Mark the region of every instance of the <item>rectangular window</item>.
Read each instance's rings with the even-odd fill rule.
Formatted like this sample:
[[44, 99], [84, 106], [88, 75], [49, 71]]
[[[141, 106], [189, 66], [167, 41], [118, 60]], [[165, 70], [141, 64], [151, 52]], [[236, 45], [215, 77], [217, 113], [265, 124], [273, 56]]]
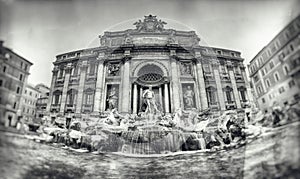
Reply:
[[264, 67], [261, 71], [263, 77], [264, 75], [265, 77], [265, 72]]
[[283, 60], [285, 56], [285, 53], [283, 52], [281, 52], [278, 57], [280, 59], [278, 60]]
[[13, 106], [13, 109], [16, 109], [17, 103], [16, 101]]
[[259, 87], [257, 89], [259, 94], [262, 93], [262, 90], [261, 86], [257, 86]]
[[294, 49], [293, 44], [290, 44], [290, 50], [293, 51], [294, 51]]
[[274, 64], [272, 60], [269, 64], [271, 70], [274, 66]]
[[209, 64], [203, 64], [203, 68], [204, 72], [210, 72], [210, 69]]
[[32, 96], [32, 92], [30, 90], [29, 95]]
[[258, 75], [255, 75], [254, 78], [254, 82], [260, 81], [259, 80], [259, 79]]
[[280, 74], [276, 73], [275, 72], [274, 77], [276, 81], [276, 82], [280, 80], [279, 75]]
[[279, 92], [280, 94], [284, 92], [285, 90], [283, 86], [279, 88]]
[[0, 82], [0, 86], [1, 88], [3, 84], [3, 80], [1, 78]]
[[7, 68], [5, 65], [3, 68], [3, 72], [5, 73]]
[[19, 79], [21, 81], [23, 81], [23, 76], [24, 75], [20, 74]]
[[25, 64], [24, 70], [27, 71], [28, 66], [29, 65]]
[[265, 103], [265, 99], [263, 97], [262, 99], [262, 103]]
[[296, 81], [292, 80], [288, 83], [290, 88], [293, 88], [291, 87], [295, 86], [295, 82]]
[[20, 87], [17, 87], [16, 93], [19, 94], [20, 92]]
[[95, 74], [95, 70], [96, 64], [90, 64], [89, 69], [89, 73], [90, 75], [94, 75]]
[[268, 89], [271, 85], [270, 82], [267, 78], [266, 82]]
[[60, 69], [59, 74], [59, 78], [62, 78], [64, 73], [64, 69]]

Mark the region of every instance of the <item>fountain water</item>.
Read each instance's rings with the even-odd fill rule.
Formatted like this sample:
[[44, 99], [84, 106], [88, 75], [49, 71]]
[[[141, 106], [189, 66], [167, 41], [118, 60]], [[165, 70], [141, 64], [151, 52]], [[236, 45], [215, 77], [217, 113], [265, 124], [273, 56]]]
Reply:
[[[205, 141], [202, 133], [205, 129], [208, 123], [208, 120], [195, 124], [196, 115], [190, 115], [187, 117], [183, 115], [182, 110], [178, 110], [172, 117], [168, 115], [165, 116], [160, 114], [147, 114], [143, 113], [138, 116], [117, 116], [121, 119], [116, 119], [113, 114], [116, 111], [112, 111], [102, 123], [98, 123], [98, 128], [102, 131], [100, 135], [104, 135], [105, 137], [100, 138], [94, 147], [94, 149], [100, 152], [120, 152], [128, 154], [158, 154], [182, 151], [185, 150], [194, 150], [205, 149]], [[115, 123], [119, 120], [118, 124]]]

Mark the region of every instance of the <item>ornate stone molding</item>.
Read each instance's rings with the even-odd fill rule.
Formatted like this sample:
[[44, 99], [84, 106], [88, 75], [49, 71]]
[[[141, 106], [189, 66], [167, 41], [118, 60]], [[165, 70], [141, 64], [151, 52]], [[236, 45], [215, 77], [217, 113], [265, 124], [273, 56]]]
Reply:
[[143, 20], [139, 20], [132, 25], [134, 25], [136, 26], [136, 30], [140, 32], [161, 32], [165, 30], [164, 27], [167, 23], [161, 20], [159, 20], [154, 16], [150, 14], [151, 15], [145, 16], [144, 17], [146, 18], [142, 21]]
[[169, 72], [167, 67], [162, 63], [156, 60], [152, 60], [154, 61], [147, 61], [147, 63], [141, 62], [134, 67], [132, 71], [133, 77], [137, 77], [137, 75], [140, 69], [146, 65], [152, 64], [154, 65], [158, 65], [156, 66], [160, 67], [164, 74], [163, 75], [164, 77], [169, 76]]
[[121, 60], [124, 65], [126, 62], [131, 60], [132, 58], [133, 57], [129, 55], [125, 55], [122, 59], [123, 60]]
[[73, 68], [73, 67], [72, 63], [68, 63], [65, 67], [65, 72], [67, 73], [71, 73], [71, 71]]
[[80, 65], [80, 69], [83, 70], [85, 70], [88, 66], [88, 62], [86, 61], [81, 61]]
[[213, 69], [219, 69], [219, 67], [220, 63], [216, 60], [214, 58], [211, 62], [211, 65]]

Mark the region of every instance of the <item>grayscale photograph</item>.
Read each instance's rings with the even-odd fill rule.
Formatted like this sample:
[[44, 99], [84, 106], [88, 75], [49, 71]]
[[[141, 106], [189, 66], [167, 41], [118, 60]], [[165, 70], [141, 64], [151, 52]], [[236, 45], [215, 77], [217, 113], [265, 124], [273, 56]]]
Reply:
[[0, 178], [7, 179], [160, 179], [210, 179], [214, 178], [259, 179], [300, 179], [300, 0], [143, 0], [0, 0]]

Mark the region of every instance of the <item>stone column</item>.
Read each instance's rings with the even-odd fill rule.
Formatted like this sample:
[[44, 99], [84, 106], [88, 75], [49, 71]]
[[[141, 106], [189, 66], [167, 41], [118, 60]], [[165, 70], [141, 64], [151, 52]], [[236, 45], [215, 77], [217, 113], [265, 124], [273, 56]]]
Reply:
[[237, 88], [235, 76], [232, 68], [229, 68], [228, 71], [229, 71], [229, 75], [233, 90], [233, 93], [237, 107], [237, 108], [241, 108], [241, 104], [238, 91]]
[[79, 81], [78, 94], [76, 104], [76, 113], [80, 114], [81, 112], [82, 107], [83, 103], [83, 99], [84, 93], [83, 94], [85, 81], [86, 74], [86, 70], [88, 65], [87, 66], [87, 61], [82, 61], [80, 68], [80, 76]]
[[168, 85], [166, 82], [164, 85], [164, 97], [165, 109], [165, 113], [170, 113], [169, 104], [169, 92]]
[[60, 111], [60, 113], [64, 113], [65, 108], [66, 104], [67, 96], [68, 86], [70, 77], [70, 73], [72, 68], [72, 64], [70, 63], [69, 62], [65, 68], [65, 75], [63, 88], [61, 100]]
[[197, 58], [196, 64], [197, 72], [197, 76], [199, 88], [200, 97], [201, 105], [201, 109], [204, 110], [208, 108], [208, 100], [207, 100], [205, 84], [203, 73], [202, 65], [201, 60], [200, 58]]
[[52, 72], [52, 77], [50, 89], [49, 94], [49, 99], [46, 110], [47, 113], [50, 113], [51, 105], [52, 103], [53, 105], [53, 95], [55, 84], [57, 78], [58, 72], [58, 68], [56, 67], [55, 66]]
[[130, 76], [129, 61], [130, 57], [125, 57], [124, 60], [123, 74], [122, 81], [122, 85], [120, 89], [121, 91], [122, 89], [122, 97], [121, 112], [123, 113], [127, 113], [129, 112], [130, 100]]
[[246, 74], [245, 67], [242, 71], [242, 75], [245, 82], [246, 92], [246, 99], [249, 100], [250, 104], [254, 103], [254, 99], [253, 98], [251, 89], [250, 84], [250, 82], [249, 82]]
[[180, 90], [180, 83], [178, 73], [176, 60], [174, 56], [172, 57], [171, 58], [171, 84], [172, 92], [173, 104], [172, 111], [174, 111], [174, 112], [181, 107], [180, 104], [180, 100], [181, 96], [179, 92]]
[[224, 97], [221, 83], [220, 75], [218, 69], [219, 69], [219, 65], [218, 62], [213, 62], [212, 67], [213, 67], [213, 71], [216, 83], [217, 91], [219, 102], [219, 103], [221, 110], [226, 110]]
[[94, 113], [98, 113], [103, 111], [105, 110], [101, 108], [102, 106], [102, 101], [106, 99], [102, 99], [103, 97], [102, 98], [104, 91], [103, 91], [104, 75], [104, 56], [100, 57], [100, 54], [99, 57], [97, 59], [98, 62], [97, 77], [96, 85], [94, 99], [94, 106], [93, 111]]
[[141, 106], [143, 103], [143, 99], [142, 94], [143, 96], [143, 90], [141, 86], [140, 88], [140, 94], [139, 99], [140, 103], [138, 107], [138, 110], [140, 110]]
[[137, 112], [137, 102], [138, 98], [137, 100], [138, 96], [137, 85], [135, 82], [133, 85], [133, 114], [136, 114]]
[[163, 103], [162, 100], [163, 102], [162, 97], [162, 90], [160, 85], [159, 87], [159, 101], [162, 108], [163, 105]]

